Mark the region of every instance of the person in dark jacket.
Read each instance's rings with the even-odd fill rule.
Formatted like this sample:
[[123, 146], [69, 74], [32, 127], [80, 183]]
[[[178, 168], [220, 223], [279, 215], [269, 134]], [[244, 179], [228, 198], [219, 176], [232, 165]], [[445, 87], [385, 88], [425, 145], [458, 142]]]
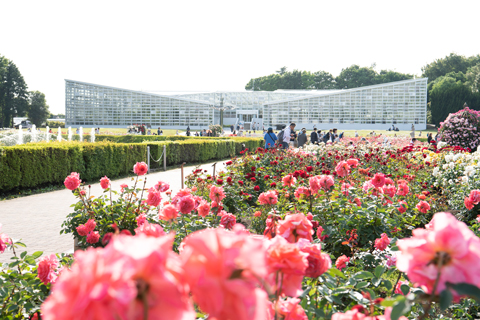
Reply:
[[315, 127], [311, 133], [310, 138], [311, 138], [310, 141], [312, 144], [318, 144], [318, 135], [317, 130]]
[[299, 134], [297, 140], [298, 138], [298, 146], [299, 148], [306, 144], [307, 142], [306, 128], [302, 128], [301, 132]]

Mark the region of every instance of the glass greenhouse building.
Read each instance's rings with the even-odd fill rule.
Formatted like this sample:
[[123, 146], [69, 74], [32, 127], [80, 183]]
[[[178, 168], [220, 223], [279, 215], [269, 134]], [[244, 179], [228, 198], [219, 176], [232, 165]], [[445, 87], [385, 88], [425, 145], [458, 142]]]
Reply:
[[331, 128], [346, 129], [356, 129], [385, 130], [393, 124], [401, 130], [409, 130], [414, 123], [416, 129], [426, 129], [427, 77], [343, 90], [297, 90], [176, 93], [161, 94], [123, 89], [70, 80], [66, 80], [66, 126], [101, 127], [124, 127], [134, 124], [143, 124], [153, 127], [184, 129], [189, 126], [193, 129], [207, 128], [211, 124], [220, 124], [220, 109], [225, 110], [223, 116], [225, 125], [241, 125], [248, 129], [255, 123], [259, 127], [278, 126], [293, 122], [299, 127], [327, 129]]

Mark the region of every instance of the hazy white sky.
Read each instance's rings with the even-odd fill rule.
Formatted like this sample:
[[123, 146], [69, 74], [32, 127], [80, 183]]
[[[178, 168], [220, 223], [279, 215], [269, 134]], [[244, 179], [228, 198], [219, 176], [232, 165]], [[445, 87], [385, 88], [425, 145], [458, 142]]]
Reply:
[[31, 90], [38, 90], [45, 93], [52, 113], [64, 113], [64, 78], [136, 90], [172, 90], [177, 91], [224, 90], [241, 91], [250, 78], [271, 74], [281, 67], [312, 71], [325, 70], [336, 76], [344, 68], [354, 64], [369, 66], [375, 62], [378, 70], [387, 69], [420, 75], [422, 65], [453, 52], [468, 56], [480, 54], [480, 43], [478, 36], [478, 16], [480, 1], [422, 1], [261, 1], [208, 1], [204, 0], [188, 1], [20, 1], [0, 0], [0, 54], [15, 62]]

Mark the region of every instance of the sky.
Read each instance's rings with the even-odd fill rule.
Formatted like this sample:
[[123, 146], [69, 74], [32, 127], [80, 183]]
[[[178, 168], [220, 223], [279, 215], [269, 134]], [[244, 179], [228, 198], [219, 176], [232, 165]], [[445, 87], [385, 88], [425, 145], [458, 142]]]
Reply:
[[438, 1], [420, 0], [412, 1], [261, 1], [207, 1], [109, 1], [105, 0], [63, 1], [14, 1], [0, 0], [0, 54], [14, 62], [24, 77], [29, 89], [44, 92], [52, 114], [65, 113], [65, 79], [74, 80], [128, 89], [150, 91], [242, 91], [250, 79], [271, 74], [285, 65], [289, 70], [327, 71], [336, 76], [345, 68], [355, 64], [368, 67], [375, 63], [377, 70], [387, 69], [421, 76], [421, 67], [452, 52], [467, 56], [480, 54], [480, 43], [478, 39], [478, 13], [480, 9], [480, 0]]

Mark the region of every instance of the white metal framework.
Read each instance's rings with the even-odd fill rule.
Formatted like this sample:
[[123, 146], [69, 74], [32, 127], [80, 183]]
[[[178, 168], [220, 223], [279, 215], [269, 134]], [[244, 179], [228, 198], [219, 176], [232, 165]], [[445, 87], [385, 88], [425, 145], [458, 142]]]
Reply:
[[393, 124], [401, 130], [409, 130], [414, 123], [417, 129], [426, 129], [427, 78], [421, 78], [344, 90], [278, 90], [273, 92], [263, 91], [193, 93], [188, 94], [166, 95], [122, 89], [76, 81], [66, 80], [66, 125], [78, 126], [124, 127], [133, 124], [145, 124], [157, 127], [183, 128], [189, 125], [193, 128], [206, 127], [210, 124], [219, 123], [219, 111], [213, 109], [222, 103], [227, 109], [224, 113], [225, 124], [233, 124], [237, 118], [257, 121], [265, 126], [286, 124], [293, 121], [300, 127], [311, 128], [315, 126], [319, 128], [334, 127], [340, 129], [385, 129]]

